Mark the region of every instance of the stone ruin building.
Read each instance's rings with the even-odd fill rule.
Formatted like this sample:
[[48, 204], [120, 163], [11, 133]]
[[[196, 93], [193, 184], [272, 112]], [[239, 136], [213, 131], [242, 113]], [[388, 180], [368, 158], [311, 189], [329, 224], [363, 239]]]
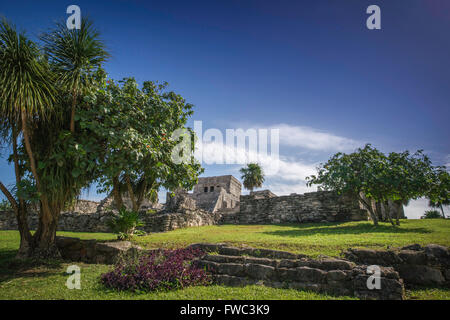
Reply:
[[[159, 232], [194, 226], [225, 224], [268, 224], [293, 223], [355, 221], [368, 219], [367, 211], [363, 209], [359, 201], [354, 197], [340, 196], [330, 191], [319, 191], [302, 194], [294, 194], [282, 196], [278, 196], [269, 190], [254, 191], [247, 195], [241, 195], [242, 184], [236, 178], [230, 175], [199, 178], [198, 184], [194, 187], [193, 192], [178, 190], [167, 194], [166, 204], [144, 202], [140, 212], [144, 225], [143, 229], [147, 232]], [[94, 232], [109, 232], [106, 221], [112, 218], [115, 213], [112, 204], [113, 198], [109, 196], [100, 202], [81, 200], [71, 208], [61, 214], [58, 223], [58, 230], [65, 231]], [[0, 229], [17, 229], [17, 223], [13, 212], [4, 212], [0, 217]], [[36, 228], [38, 221], [37, 214], [32, 212], [29, 216], [29, 224], [32, 229]], [[404, 218], [403, 207], [399, 216]], [[129, 204], [124, 194], [124, 204]]]
[[[176, 191], [175, 197], [180, 196], [188, 197], [193, 200], [193, 202], [197, 208], [213, 213], [225, 209], [233, 209], [239, 206], [242, 186], [240, 182], [236, 178], [231, 175], [227, 175], [223, 176], [217, 176], [200, 178], [194, 188], [193, 193], [188, 193], [181, 190]], [[169, 203], [172, 196], [170, 192], [166, 195]]]

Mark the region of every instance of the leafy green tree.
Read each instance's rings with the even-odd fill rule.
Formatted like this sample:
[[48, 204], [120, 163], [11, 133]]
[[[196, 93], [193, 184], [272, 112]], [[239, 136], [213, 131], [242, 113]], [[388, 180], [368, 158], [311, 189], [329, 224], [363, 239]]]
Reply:
[[443, 218], [446, 218], [444, 211], [443, 206], [450, 205], [450, 174], [446, 171], [444, 167], [441, 167], [436, 170], [434, 177], [434, 182], [431, 187], [427, 194], [429, 201], [429, 206], [433, 208], [440, 208]]
[[242, 175], [241, 178], [243, 182], [244, 187], [252, 192], [254, 188], [261, 187], [265, 179], [263, 170], [259, 164], [255, 163], [249, 163], [246, 168], [241, 168], [240, 171]]
[[[331, 157], [328, 162], [319, 166], [317, 175], [313, 175], [307, 178], [309, 186], [316, 184], [320, 185], [326, 190], [333, 190], [340, 194], [348, 193], [358, 197], [360, 201], [367, 210], [375, 225], [378, 225], [378, 218], [372, 206], [372, 200], [382, 204], [391, 202], [400, 205], [409, 199], [416, 199], [427, 194], [433, 186], [436, 168], [432, 166], [429, 158], [420, 151], [411, 155], [408, 151], [401, 153], [391, 153], [387, 156], [369, 144], [363, 148], [359, 148], [356, 152], [350, 154], [338, 153]], [[391, 210], [388, 210], [388, 218], [394, 226]], [[399, 221], [397, 216], [397, 226]]]
[[94, 107], [87, 108], [80, 111], [78, 116], [80, 128], [90, 128], [95, 134], [101, 146], [98, 167], [101, 172], [99, 180], [101, 191], [112, 191], [117, 209], [121, 209], [123, 205], [122, 194], [127, 192], [131, 200], [134, 211], [138, 211], [143, 199], [147, 196], [155, 197], [158, 190], [162, 187], [169, 189], [182, 188], [191, 189], [197, 182], [198, 176], [203, 170], [191, 153], [190, 161], [178, 164], [172, 161], [172, 152], [180, 141], [176, 139], [171, 139], [172, 134], [175, 130], [184, 128], [188, 118], [192, 113], [192, 105], [186, 103], [182, 97], [172, 92], [165, 91], [167, 84], [158, 84], [148, 81], [144, 83], [141, 90], [133, 78], [127, 78], [117, 83], [111, 80], [90, 99], [95, 100]]
[[[131, 194], [135, 209], [142, 197], [153, 194], [161, 187], [189, 187], [195, 184], [201, 168], [191, 155], [191, 161], [180, 164], [171, 163], [171, 152], [179, 141], [168, 138], [175, 129], [184, 127], [188, 117], [192, 114], [192, 107], [178, 94], [163, 90], [167, 86], [146, 82], [140, 90], [134, 79], [126, 79], [121, 86], [106, 81], [106, 72], [99, 66], [106, 56], [97, 34], [86, 22], [81, 31], [58, 35], [58, 31], [52, 32], [43, 37], [47, 55], [42, 55], [39, 47], [3, 20], [0, 24], [0, 123], [1, 143], [12, 146], [12, 154], [9, 158], [14, 164], [16, 179], [15, 187], [10, 190], [0, 181], [0, 188], [10, 203], [17, 217], [21, 239], [18, 257], [46, 258], [60, 256], [55, 241], [58, 218], [61, 210], [73, 201], [83, 189], [97, 181], [102, 188], [113, 188], [121, 199], [121, 183]], [[31, 236], [27, 223], [27, 206], [38, 202], [39, 223], [36, 232]]]
[[[421, 149], [413, 154], [408, 151], [399, 153], [393, 152], [389, 153], [385, 169], [382, 173], [380, 187], [389, 204], [393, 204], [394, 210], [397, 214], [400, 212], [399, 207], [406, 203], [411, 199], [416, 199], [425, 195], [434, 183], [435, 172], [437, 168], [433, 166], [428, 156], [424, 155]], [[392, 223], [392, 216], [390, 210], [388, 214], [389, 219]], [[399, 225], [399, 218], [397, 215], [395, 224]]]

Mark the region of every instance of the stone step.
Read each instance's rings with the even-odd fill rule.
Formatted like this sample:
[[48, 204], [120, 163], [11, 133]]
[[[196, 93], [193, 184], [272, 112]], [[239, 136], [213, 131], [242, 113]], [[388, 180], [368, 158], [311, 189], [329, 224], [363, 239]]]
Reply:
[[236, 263], [247, 264], [249, 263], [253, 264], [266, 265], [274, 267], [283, 268], [309, 267], [328, 271], [331, 270], [350, 270], [354, 268], [356, 264], [352, 262], [340, 259], [332, 258], [321, 259], [317, 260], [305, 258], [293, 259], [278, 259], [262, 258], [247, 256], [226, 255], [220, 254], [208, 254], [202, 258], [202, 260], [220, 263]]
[[250, 256], [259, 258], [282, 259], [296, 259], [305, 258], [308, 256], [301, 254], [297, 254], [289, 252], [276, 250], [266, 249], [252, 248], [248, 247], [242, 248], [233, 247], [223, 243], [212, 244], [210, 243], [195, 243], [197, 244], [192, 244], [188, 247], [196, 248], [200, 249], [206, 252], [213, 252], [217, 253], [221, 255], [230, 256]]
[[196, 266], [205, 269], [213, 275], [214, 283], [233, 286], [243, 286], [251, 284], [261, 284], [278, 288], [291, 288], [316, 291], [339, 295], [349, 295], [359, 297], [363, 299], [404, 299], [404, 289], [403, 282], [396, 271], [389, 267], [380, 267], [380, 279], [382, 286], [382, 290], [370, 290], [367, 286], [367, 281], [371, 274], [367, 272], [367, 266], [340, 259], [331, 258], [317, 259], [311, 259], [292, 254], [284, 255], [277, 251], [264, 251], [267, 255], [279, 257], [298, 257], [291, 259], [264, 258], [245, 255], [244, 251], [254, 253], [249, 249], [258, 250], [251, 248], [238, 248], [230, 247], [224, 244], [196, 244], [191, 246], [210, 252], [194, 262]]

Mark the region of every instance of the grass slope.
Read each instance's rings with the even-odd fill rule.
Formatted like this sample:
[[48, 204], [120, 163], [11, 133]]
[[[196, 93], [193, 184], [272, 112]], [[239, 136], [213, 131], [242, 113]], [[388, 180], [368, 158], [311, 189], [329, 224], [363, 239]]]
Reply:
[[224, 242], [239, 246], [245, 245], [262, 248], [277, 249], [306, 254], [315, 257], [319, 255], [339, 256], [340, 252], [350, 247], [360, 247], [376, 249], [385, 249], [389, 246], [398, 247], [413, 243], [426, 244], [433, 243], [450, 246], [450, 220], [436, 219], [428, 219], [424, 220], [403, 220], [400, 227], [394, 227], [387, 223], [382, 223], [377, 227], [367, 221], [339, 223], [317, 223], [293, 225], [231, 225], [209, 226], [180, 229], [165, 233], [159, 233], [136, 238], [135, 242], [141, 246], [148, 248], [165, 247], [169, 248], [178, 247], [183, 247], [189, 244], [199, 242], [209, 242], [213, 243]]
[[[293, 225], [210, 226], [184, 229], [163, 233], [153, 234], [136, 238], [135, 242], [144, 247], [150, 248], [161, 247], [169, 248], [182, 247], [194, 242], [225, 242], [235, 245], [247, 245], [255, 247], [278, 249], [305, 253], [312, 256], [323, 254], [337, 257], [341, 250], [351, 247], [367, 247], [377, 249], [414, 243], [426, 244], [435, 243], [450, 246], [450, 221], [429, 219], [431, 220], [404, 220], [398, 229], [386, 224], [381, 224], [377, 229], [368, 222], [360, 222]], [[119, 292], [106, 289], [99, 283], [99, 276], [108, 270], [111, 266], [76, 263], [81, 268], [82, 290], [68, 290], [65, 285], [67, 278], [66, 269], [71, 264], [54, 262], [39, 266], [13, 263], [13, 258], [19, 245], [19, 235], [17, 231], [0, 231], [0, 299], [287, 299], [306, 300], [327, 299], [351, 299], [347, 297], [336, 297], [310, 292], [285, 289], [277, 289], [260, 286], [247, 286], [243, 288], [233, 288], [222, 286], [194, 287], [168, 292], [141, 293]], [[407, 290], [407, 298], [412, 299], [450, 299], [450, 289], [423, 289]], [[104, 233], [84, 233], [58, 232], [58, 235], [78, 237], [84, 239], [113, 240], [116, 235]]]

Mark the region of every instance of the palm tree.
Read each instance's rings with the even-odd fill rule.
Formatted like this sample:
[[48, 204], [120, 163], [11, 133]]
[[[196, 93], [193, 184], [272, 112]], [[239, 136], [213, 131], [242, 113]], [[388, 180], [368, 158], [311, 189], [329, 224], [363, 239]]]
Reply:
[[[42, 210], [42, 215], [47, 218], [51, 215], [49, 205], [37, 171], [36, 162], [32, 146], [31, 128], [39, 121], [43, 121], [52, 113], [55, 91], [52, 85], [53, 80], [45, 62], [42, 58], [39, 49], [36, 44], [27, 38], [23, 32], [18, 33], [13, 25], [2, 19], [0, 23], [0, 118], [4, 125], [10, 130], [13, 149], [17, 188], [20, 188], [20, 181], [22, 174], [19, 169], [17, 149], [17, 140], [21, 132], [28, 160], [29, 169], [35, 181], [36, 187], [41, 196]], [[16, 204], [19, 213], [18, 218], [19, 225], [23, 219], [23, 204]], [[15, 208], [14, 202], [3, 186], [2, 190]], [[28, 230], [20, 230], [26, 233], [25, 238], [29, 239]]]
[[60, 86], [68, 91], [72, 96], [72, 100], [70, 120], [70, 132], [75, 133], [75, 119], [76, 107], [78, 98], [86, 92], [92, 85], [93, 79], [92, 74], [109, 56], [105, 49], [103, 42], [99, 39], [99, 33], [93, 27], [92, 22], [86, 18], [82, 18], [80, 29], [68, 29], [65, 23], [57, 23], [55, 29], [43, 35], [41, 38], [45, 45], [45, 51], [48, 56], [57, 76], [57, 81]]
[[432, 202], [430, 199], [428, 203], [429, 207], [435, 208], [439, 208], [441, 210], [442, 216], [445, 220], [446, 217], [443, 208], [444, 205], [450, 205], [450, 199], [448, 199], [438, 202]]
[[254, 188], [259, 187], [261, 187], [264, 181], [265, 180], [263, 171], [259, 164], [255, 163], [249, 163], [246, 168], [241, 168], [240, 171], [242, 175], [241, 178], [243, 182], [244, 187], [252, 192]]

